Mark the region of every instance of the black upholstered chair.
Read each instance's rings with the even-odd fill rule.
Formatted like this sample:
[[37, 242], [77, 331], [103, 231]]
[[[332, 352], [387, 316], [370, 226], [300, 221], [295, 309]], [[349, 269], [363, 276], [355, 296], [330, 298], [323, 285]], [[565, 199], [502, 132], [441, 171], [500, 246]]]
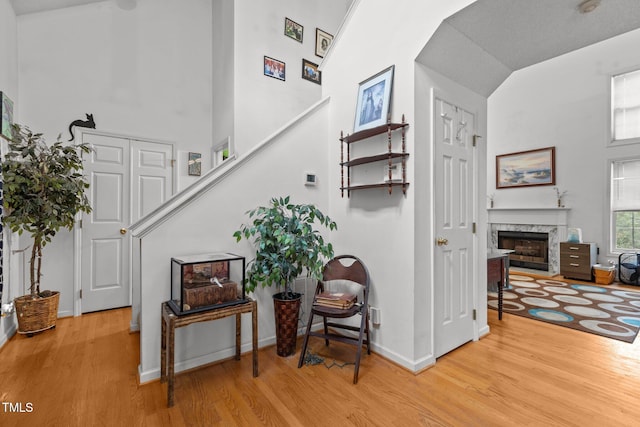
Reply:
[[[334, 258], [325, 265], [323, 272], [323, 280], [318, 282], [314, 299], [314, 303], [311, 309], [298, 366], [300, 369], [304, 362], [310, 337], [317, 337], [325, 339], [325, 343], [328, 347], [330, 340], [356, 345], [356, 353], [353, 383], [357, 383], [361, 355], [363, 345], [367, 346], [367, 354], [370, 354], [369, 318], [368, 303], [370, 280], [367, 268], [359, 258], [351, 255], [341, 255]], [[346, 287], [358, 297], [355, 304], [348, 308], [329, 307], [316, 304], [316, 298], [320, 293], [335, 289], [334, 285]], [[345, 319], [360, 315], [358, 327], [347, 323], [331, 321], [327, 319]], [[322, 317], [323, 321], [323, 331], [318, 331], [311, 330], [315, 316]], [[353, 334], [346, 331], [357, 332], [357, 336]]]

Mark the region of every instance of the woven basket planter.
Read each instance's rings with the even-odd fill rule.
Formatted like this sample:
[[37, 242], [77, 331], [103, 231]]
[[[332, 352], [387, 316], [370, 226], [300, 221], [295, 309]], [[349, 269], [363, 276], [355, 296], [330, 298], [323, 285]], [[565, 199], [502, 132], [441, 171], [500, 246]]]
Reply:
[[283, 293], [273, 294], [275, 320], [276, 324], [276, 348], [278, 356], [285, 357], [295, 354], [296, 350], [297, 333], [298, 327], [299, 311], [301, 304], [301, 299], [302, 295], [298, 293], [293, 293], [294, 299], [283, 299]]
[[34, 333], [43, 331], [55, 327], [57, 318], [60, 292], [52, 291], [49, 296], [41, 297], [35, 299], [30, 295], [25, 295], [14, 299], [18, 324], [18, 333], [32, 336]]

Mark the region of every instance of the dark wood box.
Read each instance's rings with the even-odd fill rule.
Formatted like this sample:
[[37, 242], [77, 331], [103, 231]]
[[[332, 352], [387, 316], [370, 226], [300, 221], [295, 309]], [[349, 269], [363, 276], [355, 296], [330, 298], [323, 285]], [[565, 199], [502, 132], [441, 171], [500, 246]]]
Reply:
[[238, 285], [236, 282], [229, 281], [221, 283], [222, 286], [210, 283], [199, 285], [184, 285], [183, 306], [184, 310], [189, 310], [205, 306], [213, 305], [235, 300], [238, 298]]

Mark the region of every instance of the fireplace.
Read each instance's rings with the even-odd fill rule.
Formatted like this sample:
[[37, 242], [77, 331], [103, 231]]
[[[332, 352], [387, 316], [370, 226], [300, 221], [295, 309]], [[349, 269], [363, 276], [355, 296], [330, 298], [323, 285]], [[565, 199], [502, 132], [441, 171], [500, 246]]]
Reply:
[[569, 208], [521, 208], [496, 208], [488, 209], [488, 221], [490, 225], [488, 232], [488, 250], [498, 250], [498, 231], [512, 231], [542, 233], [548, 234], [547, 245], [547, 261], [549, 274], [558, 274], [560, 265], [559, 242], [566, 241]]
[[548, 271], [549, 267], [549, 234], [544, 232], [510, 231], [502, 231], [498, 230], [498, 249], [505, 249], [513, 251], [509, 256], [510, 265], [520, 267]]

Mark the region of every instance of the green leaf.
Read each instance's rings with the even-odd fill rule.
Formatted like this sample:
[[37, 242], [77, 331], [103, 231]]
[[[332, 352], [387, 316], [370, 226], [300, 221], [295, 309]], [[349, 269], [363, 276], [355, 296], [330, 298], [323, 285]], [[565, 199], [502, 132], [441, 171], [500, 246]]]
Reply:
[[2, 171], [4, 184], [5, 215], [2, 222], [13, 231], [21, 234], [25, 231], [29, 233], [33, 239], [30, 267], [31, 287], [32, 293], [36, 292], [40, 280], [41, 247], [50, 242], [60, 228], [71, 229], [75, 222], [75, 217], [78, 212], [92, 212], [85, 190], [90, 186], [82, 174], [82, 152], [90, 152], [90, 146], [86, 144], [72, 145], [63, 144], [60, 140], [50, 145], [45, 142], [41, 134], [34, 134], [26, 126], [12, 125], [13, 137], [8, 145], [10, 150], [2, 163]]
[[326, 243], [319, 231], [313, 228], [316, 224], [332, 230], [336, 228], [335, 224], [314, 205], [304, 204], [294, 204], [290, 202], [290, 196], [285, 197], [272, 198], [268, 206], [260, 206], [248, 212], [250, 223], [241, 225], [240, 229], [234, 233], [237, 241], [251, 237], [256, 251], [255, 257], [246, 267], [248, 290], [253, 293], [258, 283], [263, 287], [271, 286], [284, 287], [286, 292], [291, 292], [290, 283], [304, 271], [313, 278], [320, 278], [324, 264], [333, 256], [333, 248], [330, 243]]

